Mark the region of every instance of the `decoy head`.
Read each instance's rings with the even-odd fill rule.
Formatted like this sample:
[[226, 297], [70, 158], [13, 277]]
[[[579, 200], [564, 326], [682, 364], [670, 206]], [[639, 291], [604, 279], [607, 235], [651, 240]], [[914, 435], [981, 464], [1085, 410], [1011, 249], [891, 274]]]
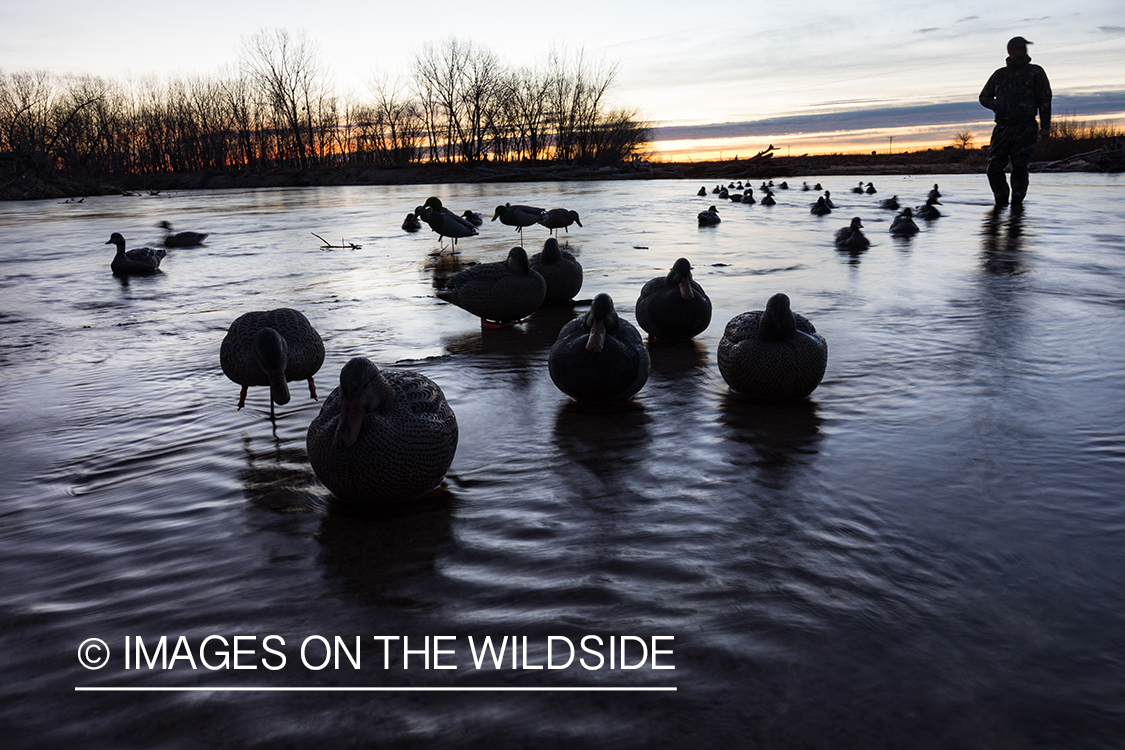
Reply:
[[123, 250], [126, 243], [125, 238], [119, 233], [116, 232], [112, 233], [110, 239], [105, 244], [113, 244], [117, 246], [119, 252]]
[[579, 218], [579, 214], [575, 211], [571, 210], [567, 213], [573, 221], [575, 223], [580, 227], [583, 226]]
[[561, 260], [561, 251], [556, 237], [549, 237], [544, 243], [541, 258], [544, 263], [554, 263]]
[[268, 327], [260, 328], [255, 336], [253, 348], [256, 361], [269, 380], [272, 401], [279, 405], [285, 405], [291, 400], [286, 380], [285, 371], [287, 364], [287, 341], [275, 330]]
[[682, 298], [686, 300], [692, 299], [694, 295], [691, 287], [692, 277], [690, 262], [685, 258], [679, 258], [674, 264], [666, 279], [667, 286], [678, 286]]
[[157, 226], [163, 229], [167, 232], [172, 232], [172, 226], [169, 221], [164, 220], [159, 222]]
[[509, 209], [509, 205], [501, 205], [497, 206], [495, 210], [494, 215], [491, 220], [494, 221], [507, 213]]
[[530, 272], [529, 260], [525, 249], [521, 246], [515, 246], [510, 250], [505, 263], [510, 271], [521, 276], [527, 276]]
[[441, 212], [443, 205], [440, 199], [434, 196], [430, 196], [432, 197], [427, 198], [423, 205], [431, 208], [435, 210]]
[[777, 293], [767, 301], [766, 308], [759, 317], [758, 326], [759, 337], [766, 340], [773, 341], [779, 340], [796, 330], [796, 321], [790, 306], [790, 299], [783, 293]]
[[855, 217], [851, 220], [850, 227], [853, 231], [859, 229], [863, 227], [860, 217]]
[[352, 446], [357, 440], [367, 413], [383, 411], [393, 403], [394, 393], [393, 389], [374, 363], [364, 357], [355, 357], [345, 364], [340, 373], [340, 388], [341, 410], [332, 444], [339, 449]]
[[912, 210], [907, 206], [899, 215], [908, 218], [912, 218], [913, 214]]
[[613, 304], [611, 297], [605, 293], [599, 293], [594, 299], [590, 309], [583, 318], [583, 327], [589, 334], [586, 346], [587, 351], [594, 352], [599, 352], [603, 349], [607, 335], [615, 334], [619, 327], [620, 321]]

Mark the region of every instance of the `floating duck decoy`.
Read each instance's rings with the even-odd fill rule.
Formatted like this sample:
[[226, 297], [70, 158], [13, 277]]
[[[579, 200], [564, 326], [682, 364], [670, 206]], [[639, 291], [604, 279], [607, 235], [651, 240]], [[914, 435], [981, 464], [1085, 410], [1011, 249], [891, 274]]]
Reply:
[[165, 230], [164, 245], [169, 248], [198, 246], [202, 244], [208, 233], [203, 233], [187, 231], [176, 233], [172, 233], [172, 225], [167, 221], [162, 221], [157, 225]]
[[707, 195], [707, 191], [705, 187], [701, 187], [697, 193], [697, 196], [704, 197]]
[[476, 227], [482, 226], [483, 222], [483, 218], [480, 213], [469, 210], [465, 210], [462, 214], [461, 217], [467, 221], [472, 225]]
[[835, 237], [835, 243], [838, 248], [853, 251], [864, 250], [869, 246], [870, 242], [861, 231], [862, 226], [861, 217], [854, 217], [849, 226], [837, 230]]
[[823, 189], [821, 183], [817, 182], [814, 186], [812, 190], [819, 191]]
[[864, 191], [864, 184], [861, 180], [857, 187], [850, 188], [852, 193], [862, 194]]
[[890, 234], [897, 236], [904, 237], [912, 236], [921, 230], [913, 219], [912, 210], [908, 207], [902, 210], [902, 212], [893, 219], [889, 229]]
[[455, 415], [439, 385], [420, 373], [402, 370], [381, 370], [367, 358], [357, 357], [345, 364], [340, 373], [340, 384], [328, 397], [307, 430], [306, 445], [310, 464], [318, 479], [338, 498], [358, 506], [380, 508], [417, 499], [439, 488], [454, 458], [458, 441], [458, 427]]
[[497, 207], [491, 220], [495, 221], [499, 218], [502, 224], [515, 227], [519, 233], [522, 241], [522, 228], [538, 223], [546, 212], [541, 208], [523, 205], [516, 205], [506, 204]]
[[765, 206], [771, 206], [776, 205], [776, 201], [773, 193], [767, 186], [764, 197], [760, 200], [760, 205]]
[[542, 305], [555, 305], [567, 303], [573, 299], [581, 289], [583, 281], [583, 273], [582, 266], [571, 253], [560, 249], [557, 238], [549, 237], [545, 242], [542, 251], [530, 257], [529, 262], [530, 268], [542, 276], [546, 285], [546, 292]]
[[437, 292], [437, 296], [481, 318], [482, 328], [504, 328], [514, 322], [520, 322], [541, 307], [546, 294], [546, 283], [542, 275], [530, 268], [529, 259], [523, 247], [518, 246], [511, 249], [506, 260], [481, 264], [467, 268], [450, 277], [443, 289]]
[[125, 250], [126, 241], [120, 233], [114, 232], [105, 244], [114, 244], [117, 248], [116, 253], [110, 265], [112, 273], [117, 276], [149, 274], [158, 271], [161, 260], [166, 256], [166, 251], [162, 248], [155, 249], [146, 247]]
[[557, 228], [563, 228], [568, 234], [570, 225], [576, 223], [579, 227], [583, 227], [576, 211], [560, 208], [556, 208], [545, 211], [543, 215], [537, 222], [546, 227], [553, 233], [557, 234]]
[[941, 212], [934, 205], [943, 205], [933, 196], [929, 197], [924, 205], [917, 208], [916, 213], [919, 218], [929, 221], [934, 220], [942, 216]]
[[717, 194], [721, 191], [721, 186], [717, 184], [712, 190], [712, 194]]
[[864, 192], [869, 195], [878, 193], [872, 182], [868, 182], [866, 188]]
[[832, 212], [828, 206], [823, 196], [818, 198], [817, 200], [811, 207], [810, 212], [815, 215], [826, 215]]
[[784, 190], [788, 190], [789, 188], [787, 181], [783, 181], [779, 184], [778, 188]]
[[746, 204], [754, 204], [757, 202], [753, 195], [753, 189], [748, 185], [746, 185], [744, 193], [741, 200], [741, 203]]
[[685, 258], [679, 258], [667, 275], [652, 279], [643, 286], [636, 304], [635, 313], [638, 325], [647, 332], [653, 341], [686, 341], [703, 332], [710, 323], [712, 308], [711, 301], [700, 285], [693, 280], [690, 262]]
[[717, 355], [720, 373], [732, 390], [761, 400], [787, 400], [805, 398], [820, 384], [826, 369], [828, 349], [826, 340], [805, 317], [792, 312], [788, 296], [780, 293], [769, 298], [765, 310], [743, 313], [730, 320], [719, 343]]
[[936, 182], [928, 195], [928, 197], [936, 199], [940, 198], [941, 194], [938, 188], [938, 184]]
[[890, 210], [898, 210], [900, 207], [899, 203], [897, 199], [897, 195], [895, 195], [890, 198], [881, 200], [879, 203], [879, 208]]
[[220, 347], [220, 362], [222, 370], [230, 380], [242, 386], [238, 403], [238, 410], [244, 407], [249, 386], [269, 386], [271, 394], [270, 406], [272, 419], [274, 415], [274, 404], [284, 405], [291, 401], [287, 382], [307, 380], [311, 398], [317, 399], [313, 377], [323, 364], [325, 352], [320, 335], [301, 312], [290, 308], [280, 308], [268, 311], [256, 311], [245, 313], [232, 322]]
[[825, 190], [823, 198], [824, 197], [825, 203], [831, 210], [837, 207], [832, 201], [830, 197], [830, 191]]
[[802, 185], [802, 191], [810, 191], [810, 187], [807, 182], [803, 182]]
[[711, 226], [719, 224], [721, 221], [716, 206], [712, 205], [706, 210], [699, 213], [697, 217], [699, 226]]
[[420, 230], [422, 225], [421, 221], [418, 217], [417, 214], [412, 212], [407, 214], [402, 225], [402, 230], [409, 232], [415, 232]]
[[650, 368], [650, 357], [641, 335], [633, 325], [619, 317], [608, 294], [598, 293], [590, 309], [584, 316], [572, 320], [563, 327], [550, 351], [548, 364], [550, 377], [558, 388], [577, 402], [589, 404], [610, 404], [628, 400], [646, 384]]

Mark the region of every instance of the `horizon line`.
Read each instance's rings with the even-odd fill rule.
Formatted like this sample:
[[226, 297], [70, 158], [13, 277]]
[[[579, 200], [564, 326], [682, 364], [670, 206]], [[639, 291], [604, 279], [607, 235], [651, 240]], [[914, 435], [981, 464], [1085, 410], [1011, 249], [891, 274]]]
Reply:
[[571, 687], [517, 687], [431, 686], [399, 687], [378, 686], [340, 687], [323, 686], [319, 687], [279, 686], [242, 687], [234, 686], [204, 687], [118, 687], [104, 686], [82, 687], [77, 686], [73, 689], [77, 692], [675, 692], [679, 690], [676, 686], [664, 687], [635, 687], [613, 686]]

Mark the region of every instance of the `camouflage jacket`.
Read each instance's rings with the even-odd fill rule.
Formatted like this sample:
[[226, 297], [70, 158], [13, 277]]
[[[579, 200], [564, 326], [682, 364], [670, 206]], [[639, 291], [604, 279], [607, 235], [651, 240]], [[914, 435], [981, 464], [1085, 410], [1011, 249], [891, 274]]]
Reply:
[[1052, 92], [1047, 76], [1042, 67], [1030, 63], [1030, 57], [1023, 56], [1018, 58], [1008, 57], [1005, 67], [995, 71], [989, 79], [980, 93], [979, 100], [984, 107], [994, 110], [996, 124], [1007, 125], [1023, 123], [1033, 120], [1038, 112], [1041, 128], [1049, 128], [1050, 124]]

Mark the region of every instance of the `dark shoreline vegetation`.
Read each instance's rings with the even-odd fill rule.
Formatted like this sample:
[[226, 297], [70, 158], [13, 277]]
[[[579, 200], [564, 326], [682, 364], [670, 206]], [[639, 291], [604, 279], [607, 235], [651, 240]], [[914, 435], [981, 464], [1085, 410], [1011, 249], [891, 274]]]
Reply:
[[[637, 111], [614, 106], [609, 97], [618, 67], [553, 49], [537, 67], [506, 68], [490, 49], [453, 38], [425, 45], [414, 55], [407, 80], [371, 79], [366, 97], [337, 96], [310, 40], [278, 29], [246, 39], [238, 66], [215, 75], [159, 80], [153, 77], [122, 82], [91, 76], [59, 76], [45, 71], [0, 73], [0, 200], [26, 200], [174, 190], [294, 186], [627, 179], [697, 179], [701, 182], [837, 174], [934, 174], [984, 171], [988, 151], [973, 147], [974, 133], [958, 133], [947, 148], [913, 152], [775, 156], [772, 147], [750, 159], [697, 162], [664, 162], [653, 156], [652, 125]], [[1037, 146], [1032, 169], [1119, 172], [1125, 167], [1125, 130], [1117, 126], [1093, 125], [1063, 118], [1052, 125], [1053, 137]]]

